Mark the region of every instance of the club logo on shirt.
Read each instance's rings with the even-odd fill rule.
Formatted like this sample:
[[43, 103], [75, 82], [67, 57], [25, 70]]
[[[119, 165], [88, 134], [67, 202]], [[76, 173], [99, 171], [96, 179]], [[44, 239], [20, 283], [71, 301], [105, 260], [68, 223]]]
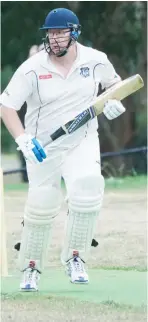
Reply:
[[46, 75], [48, 74], [44, 75], [39, 75], [39, 79], [48, 79], [52, 78], [52, 75], [50, 74]]
[[88, 67], [82, 67], [84, 68], [80, 68], [80, 75], [84, 77], [85, 77], [85, 78], [90, 76], [90, 71]]

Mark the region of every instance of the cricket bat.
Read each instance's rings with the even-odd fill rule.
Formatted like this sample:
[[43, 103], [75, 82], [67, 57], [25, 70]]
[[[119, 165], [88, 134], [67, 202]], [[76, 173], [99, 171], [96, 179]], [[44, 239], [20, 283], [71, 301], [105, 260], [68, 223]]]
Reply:
[[103, 112], [104, 104], [110, 99], [115, 99], [120, 101], [137, 91], [144, 86], [144, 84], [143, 80], [139, 74], [130, 77], [124, 80], [122, 80], [116, 84], [112, 86], [104, 92], [91, 103], [91, 107], [85, 110], [72, 120], [62, 126], [58, 129], [51, 135], [49, 140], [46, 144], [45, 146], [65, 134], [71, 134], [90, 120], [97, 116]]

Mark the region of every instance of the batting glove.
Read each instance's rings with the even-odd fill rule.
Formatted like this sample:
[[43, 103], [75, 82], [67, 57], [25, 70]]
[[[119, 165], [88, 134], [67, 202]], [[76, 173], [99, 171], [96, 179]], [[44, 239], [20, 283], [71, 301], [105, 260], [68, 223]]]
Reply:
[[28, 134], [23, 134], [21, 135], [15, 139], [15, 141], [18, 145], [18, 146], [17, 150], [21, 150], [26, 160], [27, 161], [33, 164], [35, 164], [39, 162], [43, 162], [43, 160], [47, 157], [44, 149], [40, 142], [35, 138], [32, 136]]
[[107, 101], [104, 106], [103, 112], [104, 114], [107, 118], [107, 119], [111, 120], [118, 117], [119, 116], [124, 113], [126, 109], [125, 108], [120, 101], [112, 99], [111, 99]]

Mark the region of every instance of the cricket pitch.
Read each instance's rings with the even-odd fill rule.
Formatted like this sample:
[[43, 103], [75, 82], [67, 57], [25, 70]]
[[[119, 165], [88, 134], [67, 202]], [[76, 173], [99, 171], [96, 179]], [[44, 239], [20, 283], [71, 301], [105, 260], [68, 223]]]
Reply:
[[102, 322], [128, 321], [133, 322], [143, 322], [147, 320], [146, 313], [147, 292], [146, 279], [146, 189], [146, 185], [133, 187], [117, 188], [110, 187], [106, 190], [103, 207], [97, 222], [95, 237], [99, 241], [99, 246], [92, 249], [91, 255], [88, 264], [88, 269], [90, 281], [90, 285], [74, 285], [70, 284], [61, 265], [60, 258], [60, 254], [63, 241], [65, 222], [67, 215], [67, 206], [64, 201], [61, 211], [55, 222], [52, 241], [47, 260], [44, 274], [42, 275], [40, 283], [40, 291], [37, 293], [20, 293], [19, 290], [20, 275], [17, 267], [17, 253], [14, 249], [14, 244], [20, 240], [21, 230], [21, 221], [23, 218], [23, 210], [27, 193], [27, 189], [5, 189], [5, 212], [7, 227], [7, 246], [9, 273], [9, 277], [3, 278], [1, 287], [2, 297], [1, 305], [2, 315], [2, 321], [28, 322], [39, 321], [63, 322], [80, 321], [91, 322], [95, 321]]

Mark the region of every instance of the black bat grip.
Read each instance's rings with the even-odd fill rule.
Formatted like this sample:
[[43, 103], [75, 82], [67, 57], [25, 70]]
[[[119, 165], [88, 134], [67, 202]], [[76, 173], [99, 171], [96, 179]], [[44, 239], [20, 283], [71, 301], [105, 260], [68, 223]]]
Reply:
[[96, 116], [95, 111], [93, 107], [88, 108], [90, 109], [85, 110], [77, 116], [77, 117], [70, 121], [65, 124], [64, 127], [62, 127], [58, 128], [55, 132], [50, 135], [50, 139], [53, 141], [54, 141], [62, 136], [66, 134], [70, 134], [74, 132], [89, 121], [89, 120], [94, 118]]
[[63, 135], [66, 134], [66, 133], [62, 127], [61, 127], [52, 134], [50, 136], [52, 140], [53, 141], [54, 141]]

